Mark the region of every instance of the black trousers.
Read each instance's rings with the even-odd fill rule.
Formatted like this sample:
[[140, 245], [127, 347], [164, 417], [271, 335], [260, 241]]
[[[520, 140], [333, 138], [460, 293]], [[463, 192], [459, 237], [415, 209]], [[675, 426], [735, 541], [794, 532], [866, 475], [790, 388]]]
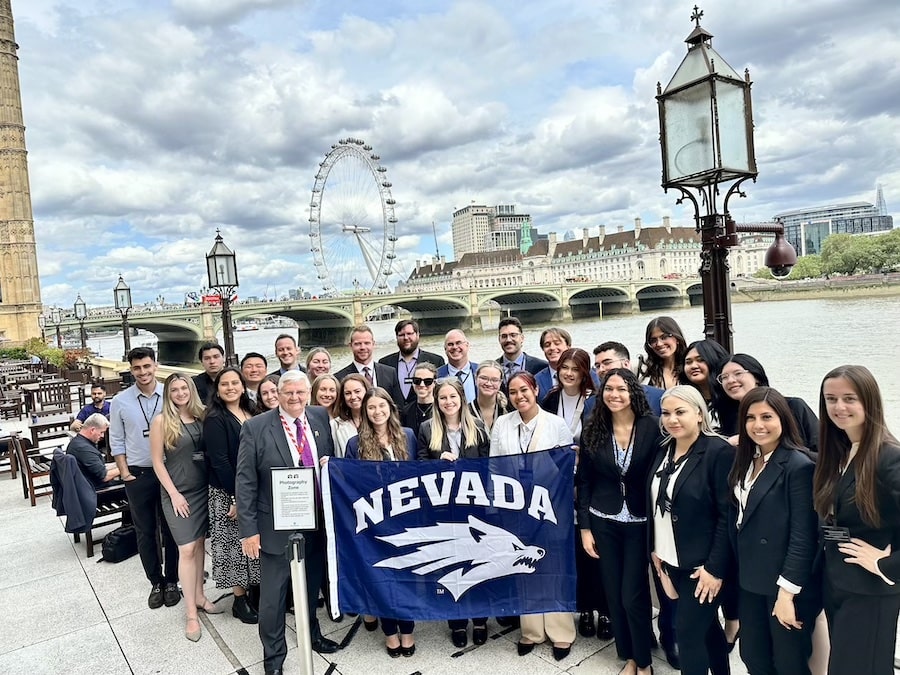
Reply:
[[[160, 484], [152, 468], [147, 467], [129, 466], [130, 473], [135, 476], [134, 480], [124, 482], [132, 521], [135, 528], [139, 555], [146, 575], [151, 584], [177, 583], [178, 550], [162, 511]], [[160, 544], [162, 545], [164, 568], [161, 563]]]
[[669, 648], [677, 645], [677, 636], [675, 628], [675, 619], [677, 607], [677, 600], [670, 599], [665, 593], [663, 589], [658, 575], [653, 571], [651, 575], [653, 580], [657, 598], [659, 603], [659, 612], [657, 618], [657, 624], [659, 631], [659, 641], [664, 647]]
[[816, 619], [821, 609], [819, 603], [795, 596], [794, 602], [796, 617], [804, 626], [801, 630], [784, 628], [772, 614], [776, 596], [761, 595], [740, 589], [739, 605], [740, 611], [739, 617], [741, 624], [740, 655], [751, 675], [810, 675], [808, 661], [812, 652], [812, 635]]
[[414, 632], [415, 622], [411, 620], [404, 620], [392, 618], [381, 618], [380, 620], [383, 632], [385, 636], [391, 636], [399, 633], [405, 635], [410, 635]]
[[828, 670], [828, 675], [856, 675], [863, 672], [869, 675], [894, 675], [893, 663], [898, 617], [900, 610], [900, 594], [887, 594], [878, 596], [860, 595], [837, 589], [826, 580], [825, 587], [825, 610], [829, 628], [831, 648]]
[[651, 665], [652, 620], [648, 573], [649, 557], [647, 551], [647, 523], [622, 523], [591, 515], [591, 528], [600, 558], [599, 563], [608, 603], [617, 653], [620, 659], [633, 659], [639, 668], [645, 668]]
[[[287, 652], [285, 629], [286, 597], [290, 589], [290, 563], [283, 553], [276, 555], [260, 550], [261, 577], [258, 628], [264, 654], [264, 670], [282, 669]], [[308, 532], [303, 534], [305, 539], [305, 562], [307, 589], [307, 609], [310, 625], [310, 636], [313, 641], [322, 636], [316, 614], [318, 591], [321, 587], [324, 570], [324, 535], [319, 532]], [[295, 607], [295, 613], [302, 610]]]
[[596, 611], [603, 616], [609, 616], [610, 611], [598, 560], [591, 557], [586, 553], [581, 542], [580, 531], [576, 526], [575, 537], [576, 597], [576, 608], [578, 612], [589, 612]]
[[670, 577], [679, 595], [675, 622], [679, 646], [682, 675], [706, 675], [710, 669], [717, 675], [728, 675], [730, 671], [725, 635], [718, 618], [719, 600], [702, 604], [693, 596], [698, 580], [690, 578], [695, 570], [666, 567]]

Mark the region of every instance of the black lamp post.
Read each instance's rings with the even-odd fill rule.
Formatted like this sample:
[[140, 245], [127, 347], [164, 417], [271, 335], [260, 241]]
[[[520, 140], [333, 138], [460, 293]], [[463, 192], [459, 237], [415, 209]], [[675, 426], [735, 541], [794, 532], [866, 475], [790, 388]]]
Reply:
[[57, 307], [52, 308], [50, 313], [51, 323], [55, 325], [56, 331], [56, 335], [57, 347], [61, 349], [62, 347], [62, 341], [61, 337], [60, 326], [62, 319], [61, 314], [61, 310]]
[[[746, 196], [739, 188], [746, 179], [755, 179], [758, 174], [755, 157], [749, 71], [741, 78], [711, 46], [712, 35], [699, 26], [702, 13], [696, 5], [691, 18], [696, 25], [686, 40], [688, 52], [664, 90], [657, 84], [662, 160], [662, 187], [678, 189], [682, 195], [677, 204], [687, 198], [693, 205], [696, 225], [702, 243], [700, 274], [703, 290], [705, 336], [732, 352], [732, 333], [728, 249], [738, 244], [738, 232], [771, 232], [777, 236], [766, 255], [765, 263], [776, 276], [786, 276], [796, 261], [796, 253], [784, 239], [782, 226], [744, 226], [735, 224], [728, 211], [728, 202], [732, 195]], [[729, 183], [719, 211], [720, 185]], [[698, 192], [699, 201], [690, 190]]]
[[41, 333], [41, 341], [46, 343], [46, 336], [45, 331], [46, 327], [47, 319], [45, 315], [41, 314], [38, 318], [38, 322]]
[[209, 287], [217, 289], [220, 297], [224, 344], [227, 365], [237, 365], [237, 355], [235, 354], [231, 313], [231, 296], [239, 285], [236, 264], [236, 255], [224, 242], [218, 229], [212, 248], [206, 257]]
[[86, 343], [86, 335], [84, 327], [84, 322], [87, 317], [87, 309], [86, 304], [82, 299], [79, 293], [74, 304], [74, 311], [76, 319], [79, 321], [80, 329], [80, 341], [82, 350], [86, 350], [87, 346]]
[[122, 322], [125, 353], [122, 360], [127, 360], [127, 355], [131, 351], [130, 332], [128, 321], [128, 314], [132, 306], [132, 301], [130, 288], [124, 281], [121, 274], [114, 289], [114, 303], [115, 309], [122, 315]]

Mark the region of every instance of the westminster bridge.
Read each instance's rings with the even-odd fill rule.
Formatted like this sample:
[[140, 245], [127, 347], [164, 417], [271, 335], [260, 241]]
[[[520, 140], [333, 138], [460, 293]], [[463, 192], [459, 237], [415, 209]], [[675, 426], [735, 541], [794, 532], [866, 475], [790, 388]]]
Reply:
[[[436, 335], [457, 327], [469, 331], [481, 331], [495, 325], [500, 315], [515, 315], [526, 325], [545, 325], [581, 319], [702, 304], [702, 289], [699, 278], [610, 282], [568, 282], [562, 285], [531, 285], [527, 286], [456, 289], [426, 293], [359, 294], [320, 299], [234, 304], [231, 309], [234, 322], [261, 315], [288, 317], [298, 324], [300, 345], [346, 346], [352, 328], [383, 309], [390, 307], [406, 311], [419, 323], [422, 334]], [[158, 339], [159, 361], [171, 364], [194, 363], [200, 343], [215, 339], [221, 328], [221, 310], [218, 306], [204, 305], [152, 310], [133, 309], [129, 315], [129, 325], [154, 333]], [[91, 314], [84, 322], [85, 330], [113, 329], [121, 325], [121, 317], [113, 311], [105, 314]], [[70, 317], [60, 325], [62, 330], [78, 331], [78, 322]]]

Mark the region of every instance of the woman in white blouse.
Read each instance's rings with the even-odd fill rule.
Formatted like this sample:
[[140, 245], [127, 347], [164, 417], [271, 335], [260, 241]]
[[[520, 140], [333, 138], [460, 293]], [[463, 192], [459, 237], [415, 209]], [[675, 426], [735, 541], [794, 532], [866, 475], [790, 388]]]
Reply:
[[[509, 400], [515, 410], [498, 418], [493, 426], [491, 436], [490, 456], [502, 456], [539, 451], [573, 444], [573, 436], [565, 420], [541, 409], [538, 403], [538, 387], [533, 374], [521, 371], [509, 380], [508, 387]], [[575, 636], [575, 625], [572, 613], [553, 613], [526, 615], [521, 617], [521, 638], [517, 646], [520, 657], [529, 654], [535, 646], [549, 639], [553, 644], [553, 657], [559, 661], [568, 655]]]

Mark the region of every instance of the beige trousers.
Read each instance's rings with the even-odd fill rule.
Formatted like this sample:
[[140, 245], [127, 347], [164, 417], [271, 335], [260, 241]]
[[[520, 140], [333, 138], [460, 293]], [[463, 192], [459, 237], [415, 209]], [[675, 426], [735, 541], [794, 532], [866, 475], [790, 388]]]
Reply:
[[538, 644], [547, 639], [555, 643], [572, 643], [575, 639], [576, 631], [574, 618], [571, 613], [565, 612], [561, 613], [553, 613], [524, 615], [520, 617], [521, 635], [524, 640]]

